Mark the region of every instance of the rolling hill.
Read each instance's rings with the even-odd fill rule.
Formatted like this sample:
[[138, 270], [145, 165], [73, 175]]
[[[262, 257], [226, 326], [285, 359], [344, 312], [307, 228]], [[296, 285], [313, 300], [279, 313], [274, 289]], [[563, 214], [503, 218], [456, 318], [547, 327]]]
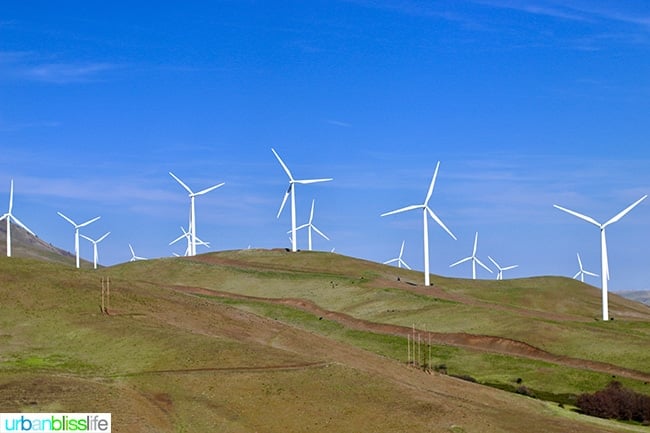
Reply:
[[[75, 255], [52, 245], [37, 237], [32, 235], [19, 226], [12, 224], [11, 228], [12, 256], [17, 257], [32, 258], [44, 261], [71, 265], [75, 266]], [[6, 224], [3, 220], [0, 224], [0, 256], [6, 256]], [[92, 263], [81, 259], [80, 266], [85, 267], [92, 267]]]
[[[600, 322], [600, 291], [571, 279], [550, 277], [498, 281], [464, 280], [432, 276], [433, 287], [418, 286], [422, 274], [334, 254], [313, 252], [288, 253], [283, 250], [244, 250], [213, 253], [192, 257], [133, 262], [94, 271], [30, 258], [0, 257], [0, 411], [112, 412], [114, 432], [296, 431], [467, 432], [595, 432], [644, 431], [648, 428], [583, 416], [570, 409], [576, 394], [598, 390], [614, 378], [640, 393], [650, 394], [646, 348], [650, 342], [650, 307], [612, 295], [609, 309], [615, 321]], [[110, 278], [110, 314], [100, 312], [101, 279]]]

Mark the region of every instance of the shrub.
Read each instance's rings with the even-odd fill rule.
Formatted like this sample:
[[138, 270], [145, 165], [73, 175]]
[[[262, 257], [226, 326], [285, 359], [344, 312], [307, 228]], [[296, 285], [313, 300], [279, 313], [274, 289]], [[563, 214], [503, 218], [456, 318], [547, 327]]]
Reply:
[[604, 389], [591, 394], [583, 394], [579, 396], [576, 405], [584, 414], [595, 416], [602, 418], [641, 422], [642, 423], [650, 422], [650, 397], [624, 388], [620, 382], [613, 381]]
[[519, 394], [534, 398], [536, 398], [536, 395], [530, 390], [525, 386], [520, 386], [515, 389], [515, 391], [518, 395]]

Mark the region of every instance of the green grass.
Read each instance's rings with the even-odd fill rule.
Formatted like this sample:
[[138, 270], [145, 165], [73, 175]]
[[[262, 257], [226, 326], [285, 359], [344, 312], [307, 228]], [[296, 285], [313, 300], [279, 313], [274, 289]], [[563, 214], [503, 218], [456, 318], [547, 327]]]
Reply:
[[[497, 354], [485, 353], [443, 345], [431, 345], [432, 366], [446, 364], [448, 374], [458, 376], [471, 376], [480, 383], [514, 392], [517, 387], [522, 385], [528, 387], [540, 398], [566, 404], [572, 403], [576, 395], [586, 392], [593, 392], [603, 388], [613, 379], [609, 374], [595, 372], [563, 366], [547, 362]], [[210, 297], [218, 302], [230, 305], [304, 329], [402, 362], [406, 362], [407, 341], [405, 337], [349, 329], [338, 323], [295, 308], [256, 301], [238, 300]], [[627, 386], [640, 392], [650, 394], [650, 386], [636, 380], [616, 378]], [[422, 332], [422, 363], [428, 363], [429, 348], [425, 346], [426, 334]], [[521, 379], [519, 385], [516, 379]]]
[[[598, 311], [598, 291], [567, 279], [549, 277], [501, 282], [433, 278], [440, 291], [415, 293], [410, 286], [395, 283], [396, 272], [406, 281], [418, 281], [422, 274], [326, 253], [285, 254], [274, 250], [209, 254], [192, 259], [168, 259], [126, 264], [96, 271], [15, 258], [0, 261], [0, 386], [22, 377], [80, 381], [74, 384], [95, 395], [98, 384], [110, 392], [108, 397], [120, 395], [133, 407], [147, 407], [151, 414], [172, 400], [175, 431], [202, 431], [217, 424], [230, 431], [249, 431], [264, 427], [265, 416], [277, 424], [268, 431], [280, 431], [283, 422], [299, 428], [299, 420], [291, 420], [291, 415], [302, 410], [314, 419], [329, 419], [332, 431], [351, 431], [349, 425], [360, 425], [361, 419], [345, 425], [333, 415], [344, 412], [350, 421], [360, 409], [376, 415], [375, 430], [399, 431], [387, 409], [395, 407], [402, 416], [416, 416], [420, 431], [427, 431], [427, 423], [415, 415], [422, 408], [410, 400], [403, 403], [386, 382], [342, 365], [305, 371], [251, 373], [219, 371], [193, 376], [155, 372], [284, 365], [314, 361], [307, 348], [300, 353], [274, 346], [273, 336], [255, 337], [258, 331], [222, 312], [236, 309], [269, 319], [268, 326], [278, 323], [400, 362], [406, 363], [406, 337], [348, 329], [339, 323], [298, 309], [263, 301], [191, 296], [169, 289], [175, 286], [190, 286], [270, 299], [292, 298], [308, 300], [327, 310], [341, 312], [361, 319], [441, 332], [462, 332], [500, 336], [520, 340], [557, 354], [595, 360], [647, 371], [646, 348], [650, 340], [650, 310], [636, 309], [614, 298], [613, 311], [632, 310], [638, 316], [607, 323], [593, 320], [593, 310]], [[610, 375], [546, 362], [443, 345], [432, 346], [432, 364], [446, 366], [449, 375], [471, 377], [486, 385], [511, 391], [522, 384], [539, 397], [567, 404], [576, 393], [597, 391], [613, 379]], [[111, 276], [113, 317], [99, 313], [99, 277]], [[626, 387], [650, 395], [646, 383], [618, 378]], [[75, 404], [36, 396], [34, 402], [48, 408]], [[295, 396], [307, 394], [316, 384], [324, 388], [323, 395], [296, 402]], [[563, 316], [549, 318], [548, 308]], [[203, 426], [197, 419], [210, 413]], [[255, 395], [250, 401], [241, 401], [243, 395]], [[237, 331], [250, 336], [240, 341]], [[286, 414], [281, 413], [284, 407], [293, 408]]]

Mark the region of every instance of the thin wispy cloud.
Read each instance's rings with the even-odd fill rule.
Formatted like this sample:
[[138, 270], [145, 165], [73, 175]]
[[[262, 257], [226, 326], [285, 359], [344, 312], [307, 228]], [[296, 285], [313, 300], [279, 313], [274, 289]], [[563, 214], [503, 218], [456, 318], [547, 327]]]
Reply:
[[10, 123], [4, 122], [0, 119], [0, 132], [14, 132], [21, 131], [29, 129], [50, 128], [60, 127], [63, 123], [56, 121], [40, 121], [17, 123]]
[[352, 126], [350, 123], [345, 122], [337, 120], [331, 119], [326, 119], [325, 122], [331, 125], [337, 126], [340, 127], [348, 128]]
[[95, 81], [101, 79], [103, 74], [109, 71], [117, 69], [118, 65], [107, 63], [50, 63], [29, 67], [24, 70], [24, 76], [31, 79], [51, 83], [62, 84]]

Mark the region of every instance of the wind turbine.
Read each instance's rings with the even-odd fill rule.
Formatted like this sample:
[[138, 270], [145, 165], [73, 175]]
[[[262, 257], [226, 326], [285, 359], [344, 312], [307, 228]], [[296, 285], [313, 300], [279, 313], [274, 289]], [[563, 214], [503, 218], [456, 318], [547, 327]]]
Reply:
[[498, 270], [497, 276], [496, 279], [498, 280], [502, 280], [503, 278], [503, 271], [513, 269], [517, 267], [518, 267], [518, 265], [514, 265], [503, 267], [500, 266], [492, 257], [488, 256], [488, 258], [495, 266]]
[[424, 268], [425, 286], [430, 286], [429, 263], [429, 250], [428, 227], [428, 220], [427, 213], [435, 221], [455, 240], [457, 239], [452, 232], [448, 229], [440, 219], [428, 206], [429, 198], [430, 200], [434, 188], [435, 182], [439, 168], [440, 163], [438, 160], [427, 195], [423, 204], [419, 205], [411, 205], [392, 211], [381, 214], [382, 217], [416, 209], [422, 209], [423, 213], [423, 233], [424, 255]]
[[207, 188], [195, 193], [180, 179], [171, 172], [168, 173], [188, 192], [190, 199], [190, 215], [189, 220], [190, 236], [191, 234], [190, 241], [191, 246], [190, 251], [190, 256], [196, 256], [196, 244], [197, 246], [196, 238], [195, 209], [195, 197], [201, 195], [205, 194], [211, 191], [224, 185], [224, 182]]
[[76, 223], [71, 219], [66, 216], [60, 212], [57, 212], [59, 216], [60, 216], [74, 226], [75, 230], [75, 246], [76, 264], [77, 269], [80, 267], [79, 250], [79, 229], [92, 223], [101, 218], [99, 216], [94, 218], [83, 223], [79, 224]]
[[79, 235], [93, 244], [93, 253], [94, 269], [97, 269], [98, 257], [98, 253], [97, 244], [107, 237], [110, 233], [109, 231], [96, 240], [94, 240], [91, 238], [82, 234]]
[[462, 259], [450, 265], [451, 268], [457, 265], [472, 260], [472, 279], [476, 279], [476, 262], [485, 269], [491, 273], [493, 273], [491, 269], [481, 262], [476, 256], [478, 236], [478, 232], [476, 232], [472, 255]]
[[609, 269], [606, 242], [605, 228], [609, 225], [618, 221], [648, 196], [644, 194], [644, 196], [617, 214], [613, 218], [602, 224], [590, 217], [572, 210], [554, 204], [553, 206], [558, 209], [575, 216], [599, 227], [601, 236], [601, 270], [602, 292], [602, 313], [603, 321], [609, 321], [608, 306], [608, 291], [607, 282], [609, 279]]
[[34, 236], [36, 235], [12, 214], [13, 202], [13, 179], [11, 179], [10, 186], [10, 190], [9, 205], [8, 212], [3, 215], [0, 220], [6, 219], [6, 237], [7, 253], [7, 257], [11, 257], [11, 220], [24, 229], [29, 233]]
[[389, 264], [394, 262], [398, 262], [397, 263], [398, 268], [401, 268], [402, 265], [406, 268], [410, 270], [411, 269], [407, 264], [402, 258], [405, 242], [404, 240], [401, 245], [399, 256], [396, 258], [383, 262], [383, 264]]
[[129, 244], [130, 251], [132, 256], [130, 260], [129, 261], [131, 262], [139, 260], [147, 260], [147, 258], [141, 257], [136, 255], [133, 248], [129, 242], [128, 246]]
[[329, 181], [333, 180], [332, 178], [312, 179], [300, 180], [294, 179], [290, 171], [286, 165], [275, 150], [271, 149], [289, 178], [289, 186], [285, 194], [281, 205], [277, 215], [278, 219], [286, 203], [288, 196], [291, 195], [291, 237], [292, 251], [297, 252], [296, 229], [296, 219], [295, 196], [295, 184], [309, 184]]
[[573, 279], [577, 279], [579, 276], [581, 280], [581, 282], [584, 282], [584, 275], [588, 275], [596, 277], [598, 277], [598, 274], [592, 272], [586, 271], [583, 267], [583, 266], [579, 253], [577, 253], [577, 257], [579, 265], [579, 270], [573, 277]]
[[308, 223], [307, 223], [295, 228], [296, 232], [304, 228], [308, 228], [308, 250], [311, 251], [312, 249], [312, 229], [324, 238], [329, 241], [330, 239], [321, 231], [313, 224], [314, 208], [314, 200], [312, 200], [312, 203], [310, 215]]
[[[191, 248], [191, 238], [192, 240], [191, 234], [188, 230], [187, 232], [181, 225], [181, 231], [184, 233], [169, 243], [169, 245], [172, 245], [177, 242], [184, 238], [186, 238], [188, 243], [184, 256], [189, 256]], [[205, 242], [200, 239], [201, 238], [196, 237], [197, 245], [203, 245], [207, 247], [209, 247], [209, 242]]]

